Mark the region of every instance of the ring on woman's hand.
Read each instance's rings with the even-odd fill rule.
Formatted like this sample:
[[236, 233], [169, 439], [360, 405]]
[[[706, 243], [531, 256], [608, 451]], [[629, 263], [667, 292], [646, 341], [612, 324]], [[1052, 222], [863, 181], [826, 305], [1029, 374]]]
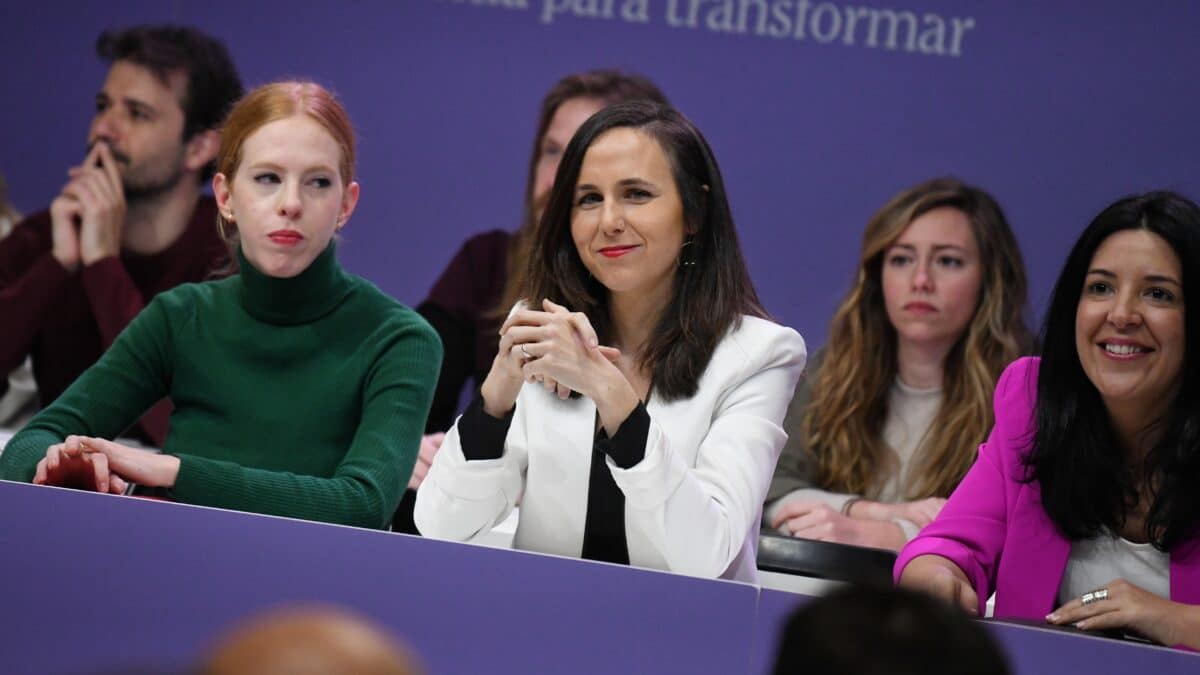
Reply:
[[520, 348], [522, 353], [526, 359], [532, 359], [533, 357], [527, 350], [525, 345], [521, 343]]
[[1081, 598], [1081, 602], [1084, 606], [1096, 601], [1106, 599], [1109, 593], [1105, 587], [1100, 589], [1086, 593]]

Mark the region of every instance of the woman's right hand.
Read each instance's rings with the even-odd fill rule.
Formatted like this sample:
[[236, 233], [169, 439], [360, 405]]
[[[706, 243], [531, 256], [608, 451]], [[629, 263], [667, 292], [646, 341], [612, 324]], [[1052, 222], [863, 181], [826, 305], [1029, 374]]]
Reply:
[[530, 340], [518, 343], [513, 332], [508, 329], [515, 325], [537, 324], [535, 315], [541, 313], [523, 309], [511, 313], [500, 329], [499, 349], [489, 372], [481, 386], [480, 393], [483, 399], [483, 408], [486, 413], [497, 418], [502, 418], [512, 410], [524, 382], [522, 367], [528, 359], [520, 348]]
[[907, 564], [901, 574], [898, 585], [925, 592], [960, 607], [972, 616], [978, 615], [978, 596], [964, 572], [950, 560], [939, 555], [928, 554], [915, 557]]
[[128, 485], [122, 478], [109, 470], [108, 459], [103, 453], [85, 450], [76, 444], [68, 448], [68, 444], [60, 443], [49, 447], [44, 458], [38, 462], [32, 483], [38, 484], [117, 494], [122, 494]]

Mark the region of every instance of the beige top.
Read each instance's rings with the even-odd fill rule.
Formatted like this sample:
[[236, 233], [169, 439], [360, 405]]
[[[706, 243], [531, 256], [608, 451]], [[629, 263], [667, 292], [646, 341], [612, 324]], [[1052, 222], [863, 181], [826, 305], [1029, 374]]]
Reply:
[[[902, 502], [913, 481], [909, 474], [916, 452], [940, 407], [942, 399], [942, 388], [919, 389], [906, 385], [897, 377], [889, 392], [886, 418], [883, 431], [883, 440], [890, 450], [874, 485], [862, 497], [882, 502]], [[764, 524], [768, 525], [783, 504], [796, 500], [818, 500], [837, 510], [841, 510], [847, 501], [856, 495], [826, 491], [815, 486], [811, 479], [811, 459], [801, 438], [801, 425], [811, 394], [809, 374], [816, 373], [823, 353], [813, 359], [813, 366], [804, 376], [790, 406], [783, 426], [790, 436], [783, 450], [772, 481], [764, 514]], [[904, 519], [894, 519], [909, 541], [920, 531], [918, 525]]]
[[938, 412], [942, 399], [942, 388], [919, 389], [905, 385], [898, 376], [890, 390], [888, 401], [888, 414], [883, 431], [883, 440], [891, 451], [886, 457], [887, 470], [879, 475], [880, 481], [865, 497], [882, 502], [896, 502], [904, 500], [909, 486], [913, 485], [914, 477], [910, 473], [916, 451]]

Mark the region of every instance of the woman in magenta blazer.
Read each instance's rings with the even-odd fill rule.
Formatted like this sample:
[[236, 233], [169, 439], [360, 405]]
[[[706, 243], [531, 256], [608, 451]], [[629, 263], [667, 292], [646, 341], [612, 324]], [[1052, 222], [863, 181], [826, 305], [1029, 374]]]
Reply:
[[1124, 199], [1107, 208], [1088, 227], [1073, 248], [1056, 285], [1042, 335], [1042, 359], [1018, 359], [1002, 375], [994, 395], [995, 425], [975, 464], [936, 519], [902, 550], [894, 569], [899, 584], [926, 589], [977, 614], [995, 591], [995, 616], [1042, 620], [1092, 630], [1118, 629], [1139, 634], [1161, 643], [1200, 649], [1200, 357], [1185, 346], [1200, 344], [1200, 311], [1185, 312], [1185, 298], [1200, 298], [1200, 208], [1178, 195], [1160, 192]]

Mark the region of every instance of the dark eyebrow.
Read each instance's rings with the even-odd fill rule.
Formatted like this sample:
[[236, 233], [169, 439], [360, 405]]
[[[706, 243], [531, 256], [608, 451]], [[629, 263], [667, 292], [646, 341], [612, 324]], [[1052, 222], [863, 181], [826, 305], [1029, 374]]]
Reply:
[[[641, 178], [634, 177], [619, 180], [616, 186], [623, 187], [635, 185], [655, 187], [654, 183]], [[590, 184], [580, 184], [576, 186], [576, 191], [598, 190], [597, 186]]]
[[1153, 283], [1169, 283], [1181, 288], [1182, 284], [1172, 277], [1163, 275], [1146, 275], [1143, 280]]
[[[1182, 288], [1182, 284], [1174, 278], [1166, 275], [1149, 274], [1142, 278], [1144, 281], [1152, 283], [1168, 283], [1176, 286]], [[1117, 275], [1111, 271], [1101, 268], [1094, 268], [1088, 271], [1088, 275], [1096, 275], [1115, 279]]]
[[127, 97], [122, 99], [125, 105], [131, 109], [144, 111], [156, 115], [159, 113], [158, 109], [148, 103], [132, 98]]

